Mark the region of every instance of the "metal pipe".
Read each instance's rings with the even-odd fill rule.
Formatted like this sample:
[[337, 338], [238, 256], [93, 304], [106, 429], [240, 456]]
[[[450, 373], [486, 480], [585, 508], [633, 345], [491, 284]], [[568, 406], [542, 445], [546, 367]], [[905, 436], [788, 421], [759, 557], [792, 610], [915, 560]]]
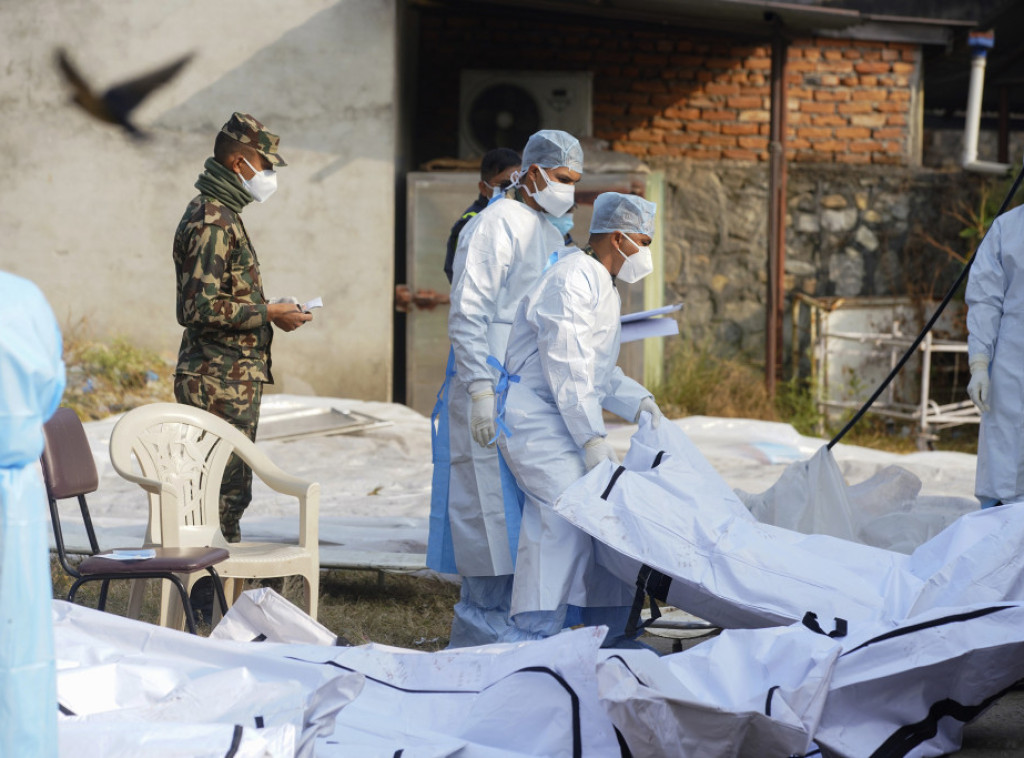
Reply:
[[775, 398], [776, 374], [782, 349], [782, 337], [784, 286], [786, 186], [787, 181], [786, 164], [786, 62], [788, 42], [784, 37], [781, 19], [775, 18], [775, 33], [772, 40], [771, 71], [771, 114], [769, 144], [769, 201], [765, 355], [765, 373], [766, 387], [770, 398]]
[[965, 170], [981, 173], [994, 174], [1007, 173], [1011, 168], [1008, 164], [977, 160], [979, 135], [987, 51], [994, 46], [994, 31], [986, 32], [970, 32], [968, 42], [972, 53], [970, 79], [963, 140], [962, 165]]
[[1010, 111], [1008, 85], [1002, 84], [999, 88], [999, 105], [998, 128], [997, 158], [1000, 163], [1008, 163], [1009, 159], [1009, 127]]

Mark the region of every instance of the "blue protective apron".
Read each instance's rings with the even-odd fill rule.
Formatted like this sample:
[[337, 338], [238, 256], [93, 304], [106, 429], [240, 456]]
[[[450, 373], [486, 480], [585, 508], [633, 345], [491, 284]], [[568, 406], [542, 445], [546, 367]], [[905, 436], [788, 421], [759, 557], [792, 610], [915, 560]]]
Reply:
[[451, 459], [450, 450], [448, 405], [451, 379], [455, 376], [454, 350], [450, 347], [444, 381], [437, 395], [436, 403], [431, 415], [431, 435], [433, 468], [426, 566], [438, 572], [453, 574], [457, 573], [452, 536], [448, 513], [448, 503]]
[[[517, 554], [523, 507], [525, 496], [514, 477], [499, 448], [498, 453], [499, 469], [506, 519], [506, 526], [509, 545], [514, 567]], [[510, 383], [518, 383], [520, 379], [518, 375], [510, 375], [501, 363], [493, 356], [488, 356], [487, 363], [499, 371], [499, 378], [495, 390], [497, 398], [496, 415], [496, 434], [491, 443], [495, 443], [500, 433], [510, 437], [512, 433], [505, 423], [504, 417], [508, 391]]]
[[[433, 471], [426, 566], [441, 573], [459, 573], [456, 565], [448, 505], [451, 462], [448, 407], [450, 399], [450, 384], [455, 375], [454, 351], [450, 347], [445, 380], [437, 395], [437, 400], [431, 415], [431, 428]], [[498, 461], [510, 554], [514, 565], [518, 544], [524, 495], [499, 451]], [[518, 381], [518, 377], [510, 377], [498, 361], [490, 355], [487, 362], [497, 368], [501, 374], [496, 389], [498, 400], [498, 429], [510, 434], [504, 424], [503, 414], [509, 381]]]

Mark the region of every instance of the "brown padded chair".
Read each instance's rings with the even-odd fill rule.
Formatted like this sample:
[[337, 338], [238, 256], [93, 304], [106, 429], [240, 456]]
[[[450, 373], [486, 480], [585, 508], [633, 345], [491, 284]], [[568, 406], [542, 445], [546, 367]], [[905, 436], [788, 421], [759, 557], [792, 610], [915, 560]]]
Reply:
[[[106, 558], [114, 551], [100, 552], [85, 496], [98, 489], [98, 475], [85, 431], [76, 413], [69, 408], [60, 408], [44, 426], [45, 447], [40, 461], [47, 491], [57, 554], [62, 567], [75, 580], [68, 594], [68, 601], [72, 603], [79, 587], [86, 582], [102, 581], [98, 609], [105, 610], [109, 581], [119, 579], [167, 579], [177, 588], [181, 599], [189, 631], [196, 634], [194, 615], [184, 586], [177, 574], [189, 574], [203, 570], [212, 575], [222, 614], [228, 611], [220, 580], [214, 565], [229, 558], [227, 549], [210, 547], [174, 548], [150, 548], [155, 551], [155, 557], [128, 561]], [[63, 538], [57, 500], [77, 497], [92, 553], [75, 567], [69, 563]]]

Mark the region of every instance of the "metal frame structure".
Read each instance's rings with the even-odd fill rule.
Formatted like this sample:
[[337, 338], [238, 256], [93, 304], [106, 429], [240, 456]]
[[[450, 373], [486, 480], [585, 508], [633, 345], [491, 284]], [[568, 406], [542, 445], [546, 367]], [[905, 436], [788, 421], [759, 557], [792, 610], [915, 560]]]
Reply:
[[[980, 413], [969, 399], [948, 403], [940, 403], [931, 397], [932, 389], [931, 377], [933, 357], [939, 353], [968, 354], [967, 341], [936, 339], [930, 331], [916, 350], [922, 355], [920, 371], [919, 398], [915, 403], [897, 402], [895, 387], [890, 383], [882, 397], [872, 408], [872, 412], [890, 418], [911, 421], [916, 425], [918, 448], [930, 449], [937, 438], [938, 431], [966, 424], [980, 424]], [[875, 346], [880, 359], [888, 355], [890, 369], [895, 366], [898, 359], [912, 344], [915, 336], [902, 334], [896, 322], [890, 332], [868, 332], [834, 331], [822, 327], [822, 313], [834, 310], [842, 300], [831, 304], [799, 293], [793, 299], [793, 363], [798, 360], [798, 337], [799, 311], [801, 304], [808, 306], [810, 313], [809, 336], [812, 349], [811, 374], [815, 387], [817, 406], [823, 412], [832, 409], [855, 410], [861, 407], [862, 401], [828, 400], [829, 341], [840, 340]]]

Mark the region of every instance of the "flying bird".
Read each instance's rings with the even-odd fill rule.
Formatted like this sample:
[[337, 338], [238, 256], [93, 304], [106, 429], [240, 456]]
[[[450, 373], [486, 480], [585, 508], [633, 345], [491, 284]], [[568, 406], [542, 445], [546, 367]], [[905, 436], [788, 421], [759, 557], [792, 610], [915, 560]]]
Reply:
[[60, 70], [73, 92], [72, 101], [92, 116], [104, 122], [120, 126], [133, 137], [142, 138], [147, 136], [131, 123], [129, 116], [142, 100], [152, 92], [172, 79], [194, 55], [190, 53], [168, 65], [139, 77], [116, 85], [101, 94], [95, 93], [71, 62], [63, 49], [57, 49], [57, 62]]

